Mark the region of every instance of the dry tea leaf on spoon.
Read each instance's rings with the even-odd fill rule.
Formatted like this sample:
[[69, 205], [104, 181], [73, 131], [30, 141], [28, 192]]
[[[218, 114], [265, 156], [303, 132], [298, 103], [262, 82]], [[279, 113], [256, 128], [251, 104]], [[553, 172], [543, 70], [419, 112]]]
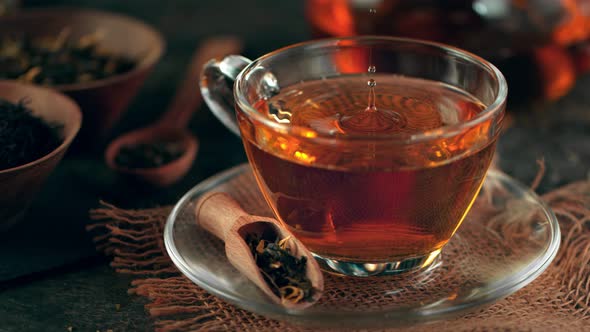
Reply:
[[320, 298], [324, 288], [322, 273], [317, 263], [310, 252], [284, 228], [275, 219], [250, 215], [243, 210], [235, 200], [226, 194], [217, 192], [203, 195], [196, 204], [195, 213], [197, 223], [206, 230], [224, 241], [226, 254], [231, 264], [262, 290], [276, 303], [291, 309], [303, 309], [312, 305]]

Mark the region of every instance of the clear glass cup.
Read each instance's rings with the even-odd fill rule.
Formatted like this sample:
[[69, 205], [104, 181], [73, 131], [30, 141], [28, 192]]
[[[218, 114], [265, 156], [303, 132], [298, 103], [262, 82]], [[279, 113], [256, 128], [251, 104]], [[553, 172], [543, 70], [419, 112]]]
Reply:
[[[241, 136], [260, 189], [279, 221], [313, 252], [324, 269], [344, 275], [365, 276], [395, 274], [429, 266], [435, 261], [441, 250], [460, 226], [480, 189], [494, 152], [504, 113], [507, 85], [502, 75], [493, 65], [473, 54], [442, 44], [401, 38], [366, 36], [313, 41], [290, 46], [265, 55], [254, 61], [234, 55], [218, 60], [212, 60], [204, 67], [200, 90], [213, 113], [234, 133]], [[381, 81], [408, 79], [468, 95], [481, 104], [481, 110], [465, 120], [452, 121], [442, 126], [404, 134], [372, 132], [341, 134], [308, 126], [291, 124], [285, 113], [270, 106], [270, 101], [309, 83], [331, 82], [336, 79], [368, 80], [367, 67], [376, 67]], [[377, 98], [394, 98], [381, 91]], [[334, 91], [345, 98], [345, 91]], [[402, 119], [406, 115], [391, 112]], [[307, 90], [301, 90], [303, 101]], [[462, 107], [460, 101], [451, 107]]]

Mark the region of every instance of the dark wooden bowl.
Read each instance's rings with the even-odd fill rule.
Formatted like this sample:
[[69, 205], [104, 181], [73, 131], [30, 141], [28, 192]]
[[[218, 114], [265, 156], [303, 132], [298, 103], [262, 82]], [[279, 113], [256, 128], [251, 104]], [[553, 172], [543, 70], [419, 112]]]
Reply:
[[122, 15], [95, 10], [81, 9], [58, 8], [56, 9], [36, 9], [24, 10], [16, 14], [0, 18], [0, 34], [26, 33], [32, 36], [51, 36], [56, 35], [66, 27], [70, 27], [72, 33], [71, 37], [75, 39], [98, 30], [104, 32], [104, 38], [100, 44], [115, 54], [127, 56], [138, 61], [137, 65], [133, 70], [104, 79], [85, 83], [51, 86], [72, 97], [80, 106], [85, 118], [85, 122], [80, 134], [79, 140], [83, 142], [97, 142], [96, 138], [103, 138], [117, 122], [122, 114], [136, 94], [150, 72], [163, 54], [165, 44], [161, 34], [149, 26], [136, 19]]
[[[132, 131], [116, 139], [110, 144], [105, 152], [105, 161], [110, 168], [124, 174], [128, 174], [144, 181], [158, 187], [166, 187], [176, 182], [184, 176], [190, 169], [196, 156], [199, 144], [196, 138], [189, 132], [185, 130], [170, 129], [155, 127], [147, 127], [140, 130]], [[181, 143], [184, 152], [182, 156], [160, 167], [140, 169], [131, 169], [119, 166], [115, 160], [122, 147], [128, 145], [132, 146], [142, 142], [149, 142], [155, 138], [160, 138]]]
[[0, 169], [0, 230], [7, 228], [18, 221], [23, 216], [31, 202], [48, 176], [59, 162], [76, 136], [81, 126], [82, 120], [82, 115], [78, 106], [72, 99], [56, 91], [51, 89], [18, 83], [10, 81], [0, 81], [0, 98], [7, 100], [14, 103], [25, 97], [30, 101], [29, 107], [35, 115], [50, 123], [62, 126], [61, 132], [63, 140], [62, 144], [48, 154], [38, 159], [23, 165], [7, 169]]

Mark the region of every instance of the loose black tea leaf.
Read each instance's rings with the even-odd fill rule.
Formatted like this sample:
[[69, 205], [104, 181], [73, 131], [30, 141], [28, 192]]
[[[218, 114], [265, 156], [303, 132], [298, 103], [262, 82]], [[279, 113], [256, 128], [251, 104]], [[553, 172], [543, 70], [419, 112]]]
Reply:
[[0, 79], [13, 79], [29, 83], [48, 85], [57, 85], [89, 82], [105, 78], [132, 70], [136, 65], [135, 61], [122, 56], [115, 55], [100, 47], [101, 36], [99, 32], [81, 37], [77, 41], [70, 37], [71, 29], [65, 28], [56, 36], [48, 36], [33, 38], [27, 35], [13, 36], [5, 36], [0, 39]]
[[122, 147], [115, 158], [115, 161], [119, 166], [132, 169], [135, 168], [139, 169], [144, 168], [152, 168], [161, 166], [173, 161], [181, 156], [184, 150], [179, 142], [169, 141], [155, 141], [153, 142], [127, 146]]
[[292, 255], [287, 245], [289, 238], [279, 239], [277, 234], [273, 232], [267, 231], [260, 236], [253, 234], [248, 234], [245, 239], [265, 280], [276, 296], [280, 297], [282, 301], [294, 303], [298, 303], [302, 301], [311, 301], [315, 290], [310, 280], [307, 278], [306, 271], [307, 258], [304, 256], [298, 258]]
[[46, 155], [55, 149], [63, 142], [59, 136], [57, 127], [49, 125], [41, 119], [34, 116], [24, 100], [15, 104], [0, 98], [0, 170], [14, 167], [28, 163], [38, 159]]

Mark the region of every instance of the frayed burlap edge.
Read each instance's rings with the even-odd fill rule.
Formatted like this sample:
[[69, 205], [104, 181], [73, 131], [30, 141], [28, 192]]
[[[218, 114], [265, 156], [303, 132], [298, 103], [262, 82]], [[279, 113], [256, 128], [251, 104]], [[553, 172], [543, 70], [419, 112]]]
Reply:
[[[150, 302], [145, 308], [155, 320], [155, 330], [159, 332], [186, 331], [259, 331], [263, 330], [298, 331], [302, 329], [285, 323], [267, 319], [237, 308], [209, 294], [186, 278], [174, 267], [165, 250], [162, 235], [165, 221], [170, 211], [170, 207], [141, 210], [126, 210], [118, 208], [103, 201], [100, 208], [92, 210], [90, 214], [95, 223], [86, 228], [96, 234], [94, 238], [98, 250], [113, 257], [111, 265], [117, 272], [135, 276], [129, 293], [146, 297]], [[543, 331], [548, 330], [575, 331], [590, 330], [590, 182], [585, 181], [568, 185], [543, 196], [544, 200], [552, 207], [560, 222], [562, 234], [562, 244], [555, 261], [541, 277], [521, 291], [483, 310], [458, 319], [417, 327], [411, 330], [432, 331]], [[556, 313], [550, 317], [535, 308], [548, 306]], [[537, 186], [541, 177], [536, 177], [532, 188]]]

